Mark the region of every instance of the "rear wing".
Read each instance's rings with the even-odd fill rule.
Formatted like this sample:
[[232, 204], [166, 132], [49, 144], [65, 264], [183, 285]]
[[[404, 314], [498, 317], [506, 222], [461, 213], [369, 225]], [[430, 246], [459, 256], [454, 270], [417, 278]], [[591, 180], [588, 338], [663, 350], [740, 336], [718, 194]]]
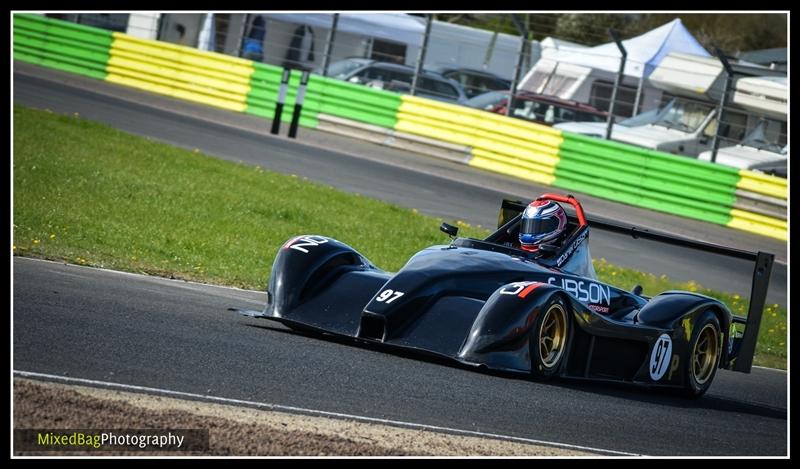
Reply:
[[[631, 226], [624, 226], [608, 220], [596, 218], [585, 218], [590, 228], [629, 235], [635, 239], [640, 238], [717, 254], [729, 257], [753, 261], [754, 265], [747, 317], [733, 316], [733, 323], [745, 325], [744, 335], [738, 342], [738, 352], [731, 368], [735, 371], [749, 373], [751, 369], [757, 338], [764, 309], [769, 281], [774, 260], [774, 254], [762, 252], [751, 252], [699, 241]], [[528, 204], [518, 201], [503, 199], [498, 219], [498, 228], [507, 228], [526, 208]], [[576, 217], [569, 216], [574, 222]]]

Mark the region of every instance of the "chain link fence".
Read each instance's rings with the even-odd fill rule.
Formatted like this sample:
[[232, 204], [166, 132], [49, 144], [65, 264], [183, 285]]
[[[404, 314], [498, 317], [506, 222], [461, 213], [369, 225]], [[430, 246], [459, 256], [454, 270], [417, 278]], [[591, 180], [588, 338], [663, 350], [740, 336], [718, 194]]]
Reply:
[[[716, 136], [720, 153], [739, 144], [777, 158], [788, 150], [787, 115], [760, 113], [736, 105], [733, 89], [722, 102], [724, 70], [693, 70], [694, 79], [714, 84], [705, 95], [681, 93], [653, 82], [654, 67], [628, 56], [624, 73], [614, 91], [620, 54], [615, 48], [595, 49], [577, 42], [573, 37], [552, 37], [557, 18], [551, 14], [469, 14], [470, 27], [439, 19], [435, 15], [282, 13], [165, 13], [139, 13], [123, 14], [47, 14], [52, 17], [147, 38], [179, 44], [293, 69], [307, 70], [364, 85], [466, 105], [584, 133], [604, 137], [611, 97], [615, 95], [611, 138], [694, 157], [709, 151]], [[580, 40], [614, 44], [607, 28], [583, 25]], [[739, 66], [734, 79], [762, 74], [780, 76], [782, 72], [750, 66]], [[623, 40], [632, 38], [626, 26], [634, 23], [636, 15], [621, 15], [619, 33]], [[685, 69], [663, 61], [657, 66], [659, 75], [687, 73]], [[648, 141], [636, 128], [645, 125], [662, 133]], [[583, 54], [583, 62], [564, 60]], [[456, 21], [460, 15], [446, 15], [448, 21]], [[673, 148], [667, 143], [671, 137], [679, 144]], [[427, 20], [432, 22], [426, 37]]]

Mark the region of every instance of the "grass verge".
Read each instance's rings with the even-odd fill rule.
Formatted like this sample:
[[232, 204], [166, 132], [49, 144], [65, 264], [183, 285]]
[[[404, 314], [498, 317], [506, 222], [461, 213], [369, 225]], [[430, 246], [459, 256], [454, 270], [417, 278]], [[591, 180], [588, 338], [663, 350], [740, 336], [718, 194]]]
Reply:
[[[299, 234], [325, 234], [352, 245], [381, 268], [397, 271], [412, 254], [429, 245], [446, 243], [447, 238], [436, 229], [440, 220], [404, 208], [341, 191], [291, 175], [283, 175], [252, 166], [228, 162], [125, 133], [84, 119], [14, 106], [14, 211], [13, 248], [14, 254], [133, 272], [255, 289], [264, 289], [276, 250], [286, 239]], [[646, 292], [680, 289], [698, 291], [723, 300], [735, 314], [745, 315], [747, 303], [737, 296], [711, 291], [691, 282], [687, 284], [612, 265], [601, 259], [594, 262], [600, 279], [619, 286], [642, 284]], [[764, 313], [755, 363], [780, 368], [786, 368], [787, 310], [772, 304]], [[457, 221], [463, 236], [484, 238], [489, 230]]]

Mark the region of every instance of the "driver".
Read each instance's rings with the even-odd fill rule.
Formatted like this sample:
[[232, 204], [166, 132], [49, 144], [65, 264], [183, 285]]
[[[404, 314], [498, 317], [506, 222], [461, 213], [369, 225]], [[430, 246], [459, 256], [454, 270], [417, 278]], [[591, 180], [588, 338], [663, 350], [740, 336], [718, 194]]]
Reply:
[[519, 239], [521, 249], [531, 252], [537, 252], [540, 244], [560, 244], [567, 227], [567, 216], [565, 210], [556, 202], [548, 200], [537, 200], [530, 203], [523, 213], [520, 224]]

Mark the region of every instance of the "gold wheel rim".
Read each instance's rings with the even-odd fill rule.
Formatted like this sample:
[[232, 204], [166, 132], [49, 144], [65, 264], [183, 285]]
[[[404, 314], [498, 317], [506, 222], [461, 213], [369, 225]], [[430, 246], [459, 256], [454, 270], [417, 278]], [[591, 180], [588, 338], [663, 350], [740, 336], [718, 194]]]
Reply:
[[553, 304], [546, 312], [541, 324], [539, 332], [539, 353], [543, 366], [547, 368], [552, 368], [558, 363], [563, 353], [566, 339], [567, 325], [567, 321], [566, 312], [562, 306], [558, 304]]
[[700, 332], [696, 341], [692, 355], [692, 372], [697, 383], [701, 385], [706, 383], [711, 377], [717, 362], [717, 358], [719, 354], [719, 347], [718, 338], [715, 329], [712, 324], [706, 324]]

